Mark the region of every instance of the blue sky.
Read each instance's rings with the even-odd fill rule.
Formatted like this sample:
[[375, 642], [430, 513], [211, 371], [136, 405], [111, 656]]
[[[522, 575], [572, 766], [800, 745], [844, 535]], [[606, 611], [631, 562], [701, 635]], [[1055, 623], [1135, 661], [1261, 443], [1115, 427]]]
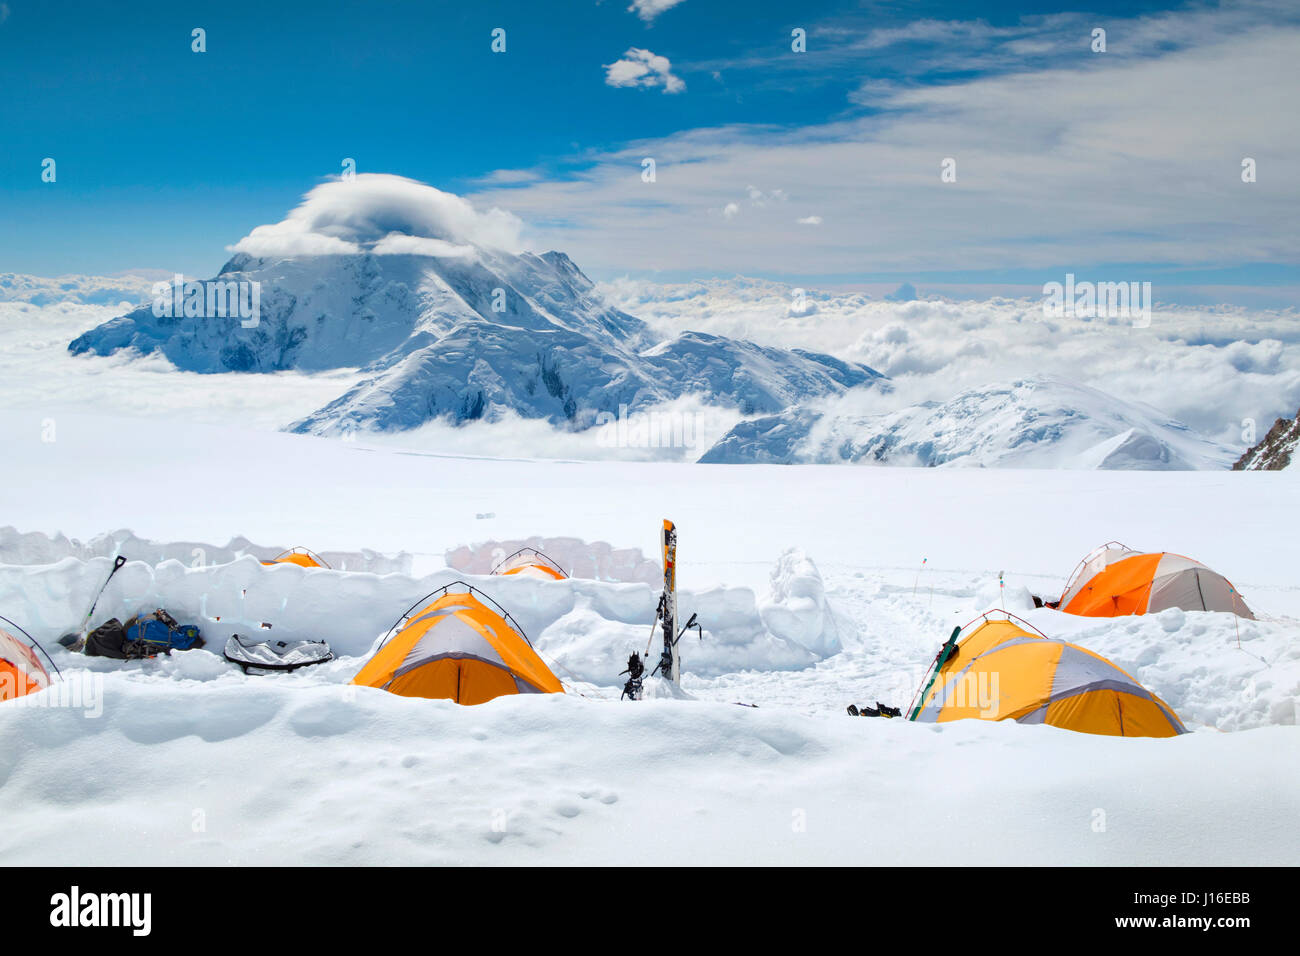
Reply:
[[[277, 220], [350, 156], [361, 171], [398, 173], [516, 213], [537, 245], [563, 248], [596, 277], [748, 274], [849, 284], [912, 277], [935, 282], [1040, 282], [1069, 270], [1185, 284], [1276, 287], [1283, 300], [1297, 284], [1295, 93], [1300, 18], [1283, 2], [1218, 5], [1089, 3], [1084, 7], [955, 3], [864, 4], [680, 0], [647, 21], [624, 0], [504, 3], [139, 3], [123, 6], [4, 0], [0, 12], [0, 270], [51, 275], [156, 268], [211, 275], [252, 227]], [[612, 85], [610, 66], [638, 49], [663, 59], [676, 87]], [[1243, 185], [1236, 167], [1245, 155], [1259, 159], [1259, 182]], [[940, 184], [939, 162], [956, 156], [957, 183]], [[1105, 55], [1088, 49], [1094, 25], [1108, 30]], [[790, 51], [790, 31], [807, 30], [808, 53]], [[638, 176], [646, 154], [659, 163], [655, 184]], [[193, 27], [207, 30], [207, 53], [190, 51]], [[506, 54], [489, 50], [494, 27], [506, 29]], [[57, 162], [57, 183], [40, 181], [45, 156]]]

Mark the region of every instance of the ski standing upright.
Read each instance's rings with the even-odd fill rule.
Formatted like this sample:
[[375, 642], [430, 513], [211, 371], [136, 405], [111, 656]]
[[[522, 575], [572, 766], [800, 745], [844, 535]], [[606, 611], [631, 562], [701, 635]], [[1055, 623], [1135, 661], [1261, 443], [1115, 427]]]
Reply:
[[664, 643], [658, 670], [674, 683], [680, 684], [680, 656], [676, 650], [677, 595], [676, 590], [676, 558], [677, 538], [675, 525], [669, 519], [664, 519], [661, 534], [661, 544], [664, 573], [664, 586], [659, 613]]

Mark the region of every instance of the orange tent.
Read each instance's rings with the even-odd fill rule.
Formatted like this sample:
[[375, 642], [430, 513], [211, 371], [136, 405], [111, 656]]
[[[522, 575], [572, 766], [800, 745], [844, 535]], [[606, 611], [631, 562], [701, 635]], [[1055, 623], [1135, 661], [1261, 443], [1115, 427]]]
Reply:
[[956, 652], [948, 656], [925, 691], [913, 720], [925, 722], [943, 722], [961, 719], [1012, 720], [1024, 724], [1046, 724], [1079, 732], [1117, 736], [1170, 737], [1188, 732], [1172, 708], [1112, 662], [1084, 648], [1047, 637], [1012, 620], [985, 620], [956, 644]]
[[508, 575], [523, 574], [529, 576], [558, 580], [562, 580], [568, 577], [559, 564], [537, 549], [523, 548], [502, 560], [490, 573], [498, 575]]
[[1174, 553], [1141, 553], [1116, 542], [1109, 542], [1086, 556], [1072, 576], [1057, 606], [1063, 611], [1084, 616], [1105, 617], [1154, 613], [1173, 607], [1191, 611], [1229, 611], [1247, 619], [1255, 619], [1253, 614], [1230, 581], [1197, 561]]
[[[0, 628], [0, 701], [19, 698], [48, 687], [50, 683], [49, 674], [40, 662], [32, 648], [7, 631]], [[24, 634], [21, 629], [6, 619], [1, 619]]]
[[562, 685], [534, 650], [523, 633], [503, 609], [490, 607], [478, 598], [490, 599], [461, 582], [456, 582], [424, 598], [394, 626], [400, 628], [390, 641], [384, 642], [351, 683], [379, 688], [404, 696], [452, 700], [467, 705], [483, 703], [504, 694], [563, 693]]
[[319, 567], [329, 569], [330, 567], [325, 561], [313, 552], [305, 548], [295, 547], [284, 552], [272, 559], [260, 562], [264, 565], [272, 565], [282, 563], [290, 563], [304, 567]]

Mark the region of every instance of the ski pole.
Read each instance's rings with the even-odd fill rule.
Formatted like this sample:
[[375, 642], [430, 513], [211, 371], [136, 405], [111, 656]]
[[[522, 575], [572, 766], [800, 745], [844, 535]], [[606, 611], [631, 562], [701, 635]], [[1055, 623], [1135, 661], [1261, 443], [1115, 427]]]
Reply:
[[115, 558], [113, 567], [103, 585], [96, 594], [91, 606], [82, 623], [79, 633], [80, 639], [84, 639], [88, 632], [89, 625], [98, 602], [113, 577], [127, 561], [125, 556], [120, 555]]
[[693, 627], [699, 631], [701, 640], [702, 640], [702, 627], [696, 623], [697, 619], [697, 613], [693, 613], [687, 623], [682, 628], [673, 642], [674, 647], [678, 644], [682, 636]]
[[650, 649], [654, 634], [655, 629], [660, 623], [665, 605], [665, 596], [661, 595], [656, 611], [654, 620], [652, 622], [650, 629], [644, 656], [649, 657]]

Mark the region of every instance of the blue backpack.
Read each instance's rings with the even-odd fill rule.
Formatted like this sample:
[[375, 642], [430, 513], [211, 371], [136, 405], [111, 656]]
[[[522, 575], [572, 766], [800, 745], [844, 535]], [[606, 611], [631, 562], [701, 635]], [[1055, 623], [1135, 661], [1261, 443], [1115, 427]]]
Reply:
[[168, 653], [172, 650], [186, 650], [204, 645], [198, 626], [178, 624], [166, 611], [160, 609], [128, 623], [126, 630], [126, 642], [139, 642], [135, 647], [150, 657], [158, 653]]

